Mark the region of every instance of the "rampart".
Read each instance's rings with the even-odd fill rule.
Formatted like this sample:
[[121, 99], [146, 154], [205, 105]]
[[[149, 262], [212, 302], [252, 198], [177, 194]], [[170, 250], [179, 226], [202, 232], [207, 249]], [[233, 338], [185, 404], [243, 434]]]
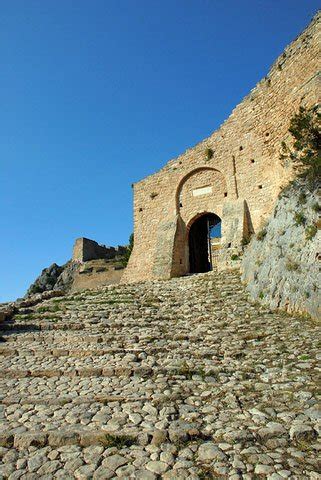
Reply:
[[78, 262], [83, 262], [91, 260], [99, 259], [103, 259], [110, 260], [122, 255], [126, 252], [126, 247], [120, 246], [116, 247], [107, 247], [103, 245], [100, 245], [96, 242], [86, 238], [82, 237], [77, 239], [76, 239], [73, 250], [73, 256], [72, 260]]

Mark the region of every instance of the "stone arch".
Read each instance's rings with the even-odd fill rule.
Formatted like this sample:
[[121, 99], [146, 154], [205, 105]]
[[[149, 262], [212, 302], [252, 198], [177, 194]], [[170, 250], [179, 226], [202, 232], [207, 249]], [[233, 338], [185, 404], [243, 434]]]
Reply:
[[206, 215], [214, 215], [220, 218], [221, 222], [222, 221], [221, 217], [216, 213], [211, 211], [201, 211], [203, 212], [199, 212], [190, 219], [186, 224], [186, 233], [188, 236], [191, 227], [197, 219]]
[[[173, 213], [173, 216], [169, 217], [158, 225], [156, 236], [156, 253], [152, 267], [153, 275], [157, 278], [165, 278], [184, 275], [189, 272], [189, 254], [188, 233], [191, 222], [207, 213], [216, 215], [221, 218], [223, 213], [223, 205], [226, 199], [227, 189], [227, 183], [223, 174], [215, 168], [206, 165], [197, 168], [187, 173], [179, 182], [175, 192], [176, 208]], [[184, 200], [184, 207], [180, 208], [180, 198], [183, 193]]]
[[189, 236], [190, 230], [193, 224], [199, 219], [203, 217], [208, 215], [217, 217], [222, 223], [222, 217], [214, 211], [204, 210], [196, 214], [189, 218], [187, 222], [183, 221], [180, 215], [177, 215], [177, 225], [173, 247], [172, 254], [172, 265], [171, 276], [179, 276], [184, 275], [190, 272], [190, 253]]
[[[204, 211], [197, 214], [190, 220], [186, 226], [186, 242], [188, 254], [188, 269], [189, 273], [199, 273], [212, 270], [214, 264], [215, 264], [217, 255], [214, 253], [219, 253], [215, 249], [220, 248], [220, 242], [215, 244], [215, 248], [212, 244], [211, 231], [215, 233], [214, 227], [221, 226], [222, 218], [213, 212]], [[217, 238], [215, 242], [219, 242]], [[217, 236], [220, 237], [221, 233]]]
[[220, 214], [221, 212], [224, 200], [228, 196], [227, 183], [225, 177], [222, 172], [215, 168], [207, 166], [203, 166], [193, 170], [184, 176], [180, 181], [176, 190], [176, 213], [181, 215], [185, 223], [193, 216], [198, 213], [204, 211], [214, 211], [219, 210]]

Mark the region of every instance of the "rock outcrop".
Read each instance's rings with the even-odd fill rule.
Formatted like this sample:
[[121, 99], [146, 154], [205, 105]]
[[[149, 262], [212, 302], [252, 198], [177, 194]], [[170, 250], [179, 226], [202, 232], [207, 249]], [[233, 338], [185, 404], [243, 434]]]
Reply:
[[16, 311], [15, 307], [13, 303], [6, 303], [4, 304], [0, 304], [0, 323], [5, 321], [6, 320], [10, 320]]
[[73, 283], [76, 274], [79, 270], [79, 264], [76, 263], [72, 261], [68, 261], [63, 267], [62, 271], [58, 277], [53, 289], [58, 290], [65, 291], [65, 292], [69, 291]]
[[41, 293], [46, 291], [53, 290], [56, 284], [58, 279], [65, 268], [66, 265], [60, 266], [54, 263], [52, 265], [42, 270], [41, 274], [29, 288], [27, 292], [26, 297], [37, 293]]
[[60, 266], [54, 263], [49, 267], [42, 270], [41, 274], [29, 288], [25, 297], [29, 297], [36, 294], [54, 290], [57, 290], [65, 292], [69, 291], [73, 283], [75, 275], [78, 271], [80, 267], [80, 265], [72, 261], [68, 261], [65, 265]]
[[270, 219], [266, 225], [252, 240], [244, 254], [242, 268], [243, 273], [242, 278], [247, 284], [247, 288], [254, 300], [260, 301], [274, 309], [279, 308], [292, 312], [307, 314], [316, 320], [321, 320], [321, 296], [320, 292], [321, 280], [321, 224], [320, 215], [321, 211], [320, 188], [315, 188], [311, 191], [303, 182], [297, 181], [285, 189], [281, 194]]

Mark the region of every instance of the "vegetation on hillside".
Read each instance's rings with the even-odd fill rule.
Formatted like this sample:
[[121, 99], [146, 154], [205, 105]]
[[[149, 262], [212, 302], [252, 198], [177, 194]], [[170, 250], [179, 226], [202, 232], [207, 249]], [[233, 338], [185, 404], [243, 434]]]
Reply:
[[296, 172], [297, 176], [304, 179], [310, 187], [314, 187], [321, 182], [321, 115], [317, 105], [308, 109], [300, 107], [299, 112], [291, 118], [289, 131], [294, 139], [291, 148], [283, 141], [282, 146], [281, 159], [283, 162], [290, 160]]
[[127, 247], [126, 253], [123, 255], [122, 260], [122, 264], [124, 267], [127, 266], [131, 253], [133, 249], [134, 243], [134, 234], [132, 233], [129, 238], [129, 244]]

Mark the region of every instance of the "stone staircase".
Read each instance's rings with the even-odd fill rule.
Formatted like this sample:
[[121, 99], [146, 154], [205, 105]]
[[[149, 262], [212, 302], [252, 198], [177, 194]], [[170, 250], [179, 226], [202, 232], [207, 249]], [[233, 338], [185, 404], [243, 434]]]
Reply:
[[320, 427], [321, 411], [317, 408], [320, 365], [320, 335], [318, 326], [309, 320], [273, 312], [249, 303], [237, 273], [211, 273], [184, 278], [127, 285], [110, 286], [47, 300], [31, 308], [20, 310], [11, 321], [2, 325], [0, 385], [1, 390], [0, 478], [9, 479], [136, 479], [284, 479], [320, 479]]

